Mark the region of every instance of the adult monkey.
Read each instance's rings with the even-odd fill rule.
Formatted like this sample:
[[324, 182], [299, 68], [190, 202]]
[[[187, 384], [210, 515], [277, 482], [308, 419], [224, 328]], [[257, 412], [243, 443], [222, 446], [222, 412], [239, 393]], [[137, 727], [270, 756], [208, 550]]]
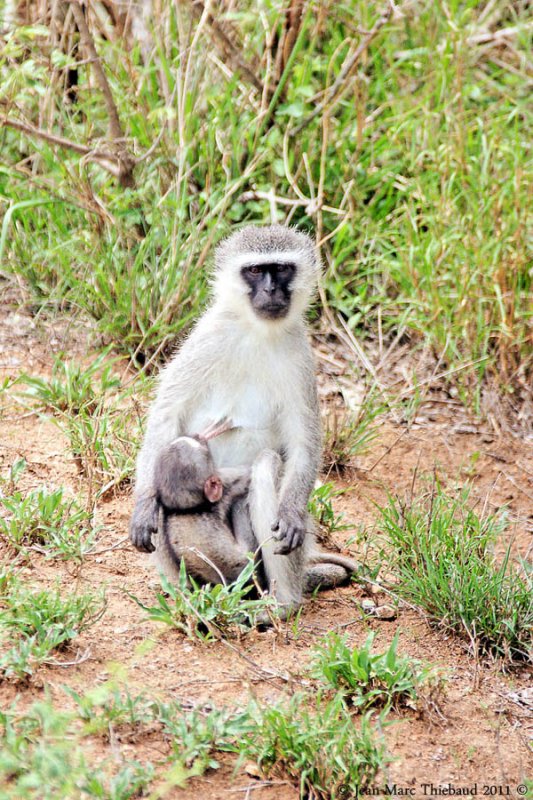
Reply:
[[[152, 535], [158, 531], [159, 504], [154, 486], [154, 463], [162, 448], [181, 435], [197, 435], [221, 418], [231, 419], [233, 427], [212, 441], [211, 450], [216, 467], [253, 466], [250, 494], [258, 513], [264, 496], [262, 524], [253, 533], [259, 545], [269, 588], [287, 610], [299, 606], [302, 600], [307, 554], [314, 540], [306, 506], [318, 472], [320, 453], [320, 422], [312, 351], [308, 340], [304, 316], [316, 287], [320, 266], [312, 241], [305, 234], [279, 225], [261, 227], [249, 226], [228, 237], [215, 251], [214, 301], [162, 374], [159, 390], [149, 415], [145, 438], [137, 462], [136, 501], [130, 528], [131, 542], [140, 550], [153, 551]], [[282, 459], [281, 476], [274, 475], [268, 458], [258, 458], [266, 450], [275, 451]], [[271, 497], [275, 496], [277, 508], [272, 508]]]

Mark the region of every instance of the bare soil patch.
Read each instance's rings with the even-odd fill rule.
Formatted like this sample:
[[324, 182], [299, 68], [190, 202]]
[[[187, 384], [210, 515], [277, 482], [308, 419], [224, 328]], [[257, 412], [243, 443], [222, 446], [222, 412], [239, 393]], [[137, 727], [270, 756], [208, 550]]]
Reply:
[[[130, 693], [145, 691], [165, 699], [181, 699], [185, 703], [235, 707], [245, 704], [251, 693], [274, 700], [286, 689], [298, 685], [311, 648], [327, 630], [347, 632], [350, 643], [362, 643], [370, 629], [376, 631], [376, 647], [384, 648], [400, 628], [400, 651], [439, 666], [447, 677], [446, 693], [441, 709], [442, 717], [405, 712], [393, 715], [384, 735], [393, 760], [383, 780], [404, 787], [417, 787], [417, 796], [422, 796], [421, 783], [448, 784], [465, 787], [495, 785], [511, 796], [533, 767], [527, 743], [533, 729], [533, 717], [509, 695], [532, 684], [532, 673], [525, 667], [506, 674], [495, 664], [477, 663], [462, 641], [428, 625], [418, 612], [402, 606], [394, 622], [365, 618], [359, 603], [365, 591], [357, 584], [322, 594], [307, 603], [296, 636], [290, 626], [283, 632], [252, 632], [236, 644], [245, 659], [221, 643], [191, 642], [175, 631], [163, 630], [143, 619], [143, 611], [125, 594], [129, 591], [148, 603], [158, 582], [148, 557], [137, 553], [125, 540], [133, 500], [127, 492], [99, 504], [98, 520], [103, 526], [94, 550], [80, 567], [38, 556], [27, 567], [26, 579], [42, 587], [58, 581], [67, 588], [105, 587], [108, 610], [96, 626], [80, 636], [61, 658], [75, 664], [63, 667], [42, 667], [27, 686], [0, 684], [0, 703], [4, 709], [17, 697], [26, 705], [43, 696], [45, 689], [64, 707], [69, 701], [61, 687], [66, 685], [82, 691], [108, 679], [117, 663], [124, 666]], [[533, 510], [533, 454], [526, 440], [500, 434], [472, 420], [459, 404], [437, 396], [423, 405], [410, 425], [387, 418], [368, 454], [358, 458], [353, 469], [327, 478], [347, 490], [334, 504], [353, 525], [353, 530], [336, 533], [331, 544], [340, 548], [356, 534], [349, 551], [362, 558], [365, 553], [365, 533], [377, 527], [377, 505], [386, 503], [388, 493], [402, 495], [436, 472], [443, 484], [453, 486], [473, 481], [473, 498], [495, 510], [507, 505], [511, 521], [507, 534], [513, 541], [513, 554], [524, 557], [531, 551]], [[20, 410], [8, 400], [0, 417], [0, 469], [4, 476], [15, 459], [24, 457], [28, 464], [22, 485], [28, 489], [44, 484], [83, 492], [83, 485], [56, 424]], [[47, 374], [53, 362], [53, 351], [63, 349], [65, 340], [21, 314], [4, 307], [0, 317], [0, 375]], [[256, 796], [270, 800], [296, 798], [299, 791], [280, 780], [262, 783], [241, 768], [234, 774], [234, 760], [222, 757], [222, 767], [190, 782], [184, 790], [174, 790], [166, 796], [216, 798]], [[157, 760], [165, 755], [165, 744], [152, 734], [141, 734], [113, 744], [123, 759]], [[86, 353], [87, 338], [82, 331], [68, 356], [77, 358]], [[2, 541], [2, 559], [13, 558]], [[108, 745], [95, 740], [95, 753]], [[327, 392], [328, 375], [321, 378]]]

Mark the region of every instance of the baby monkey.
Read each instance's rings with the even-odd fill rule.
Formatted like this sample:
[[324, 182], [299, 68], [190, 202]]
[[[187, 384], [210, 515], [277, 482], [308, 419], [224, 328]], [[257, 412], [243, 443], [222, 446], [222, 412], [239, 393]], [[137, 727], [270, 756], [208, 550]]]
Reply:
[[213, 424], [198, 436], [179, 436], [159, 454], [154, 467], [154, 485], [157, 499], [162, 507], [155, 557], [157, 565], [171, 580], [175, 580], [183, 559], [188, 575], [203, 582], [217, 583], [235, 580], [247, 564], [247, 552], [255, 550], [251, 527], [247, 515], [232, 515], [235, 503], [246, 496], [250, 487], [251, 473], [249, 468], [216, 468], [209, 449], [208, 441], [233, 427], [225, 419]]
[[[202, 434], [195, 436], [180, 436], [160, 452], [155, 464], [154, 475], [154, 486], [162, 511], [156, 545], [155, 559], [158, 567], [172, 581], [176, 580], [181, 562], [185, 563], [187, 574], [202, 582], [217, 583], [235, 581], [246, 565], [249, 553], [260, 551], [258, 539], [252, 525], [252, 516], [248, 504], [253, 472], [252, 468], [215, 468], [207, 441], [234, 427], [225, 419], [211, 425]], [[304, 592], [309, 593], [318, 587], [329, 588], [347, 581], [357, 567], [354, 561], [343, 556], [319, 550], [314, 543], [305, 559]], [[279, 455], [267, 450], [260, 460], [273, 475], [280, 466]], [[271, 590], [263, 570], [259, 568], [258, 579], [265, 589]], [[260, 490], [265, 493], [268, 487], [262, 484]], [[270, 539], [278, 538], [270, 533]]]
[[225, 520], [234, 501], [246, 493], [250, 484], [250, 469], [216, 469], [208, 445], [208, 440], [230, 429], [228, 423], [224, 420], [210, 426], [206, 431], [196, 436], [180, 436], [160, 452], [155, 465], [155, 479], [154, 483], [157, 499], [168, 513], [214, 513], [220, 521]]

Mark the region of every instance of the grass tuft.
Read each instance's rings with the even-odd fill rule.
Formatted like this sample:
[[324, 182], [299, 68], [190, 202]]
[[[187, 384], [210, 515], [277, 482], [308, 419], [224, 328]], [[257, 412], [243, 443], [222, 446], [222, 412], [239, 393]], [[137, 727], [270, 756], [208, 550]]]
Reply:
[[342, 693], [353, 708], [363, 713], [372, 708], [381, 708], [385, 712], [392, 708], [398, 710], [403, 707], [418, 708], [422, 696], [431, 683], [435, 683], [434, 674], [430, 669], [423, 667], [419, 661], [398, 655], [397, 651], [399, 635], [398, 631], [387, 651], [380, 653], [372, 653], [372, 647], [376, 633], [371, 632], [362, 646], [350, 648], [345, 638], [335, 633], [328, 634], [320, 644], [316, 646], [312, 663], [311, 674], [327, 686]]
[[440, 625], [468, 639], [474, 651], [504, 658], [511, 661], [532, 658], [533, 598], [531, 576], [526, 570], [520, 571], [511, 561], [509, 547], [500, 559], [495, 558], [494, 547], [505, 526], [504, 517], [480, 517], [468, 504], [469, 496], [468, 489], [455, 498], [447, 495], [437, 484], [430, 495], [416, 499], [408, 506], [399, 500], [391, 500], [389, 506], [380, 509], [391, 565], [397, 578], [393, 588], [398, 595], [423, 609]]
[[67, 593], [60, 588], [34, 591], [19, 581], [11, 581], [0, 601], [0, 639], [3, 651], [0, 657], [0, 677], [11, 678], [20, 681], [26, 680], [31, 676], [38, 665], [50, 660], [52, 652], [62, 650], [83, 631], [96, 623], [105, 612], [105, 603], [103, 597], [92, 594]]
[[375, 739], [366, 715], [356, 723], [348, 712], [341, 694], [326, 702], [319, 693], [312, 697], [305, 694], [295, 694], [287, 702], [274, 705], [257, 705], [253, 710], [255, 725], [251, 728], [241, 746], [241, 758], [254, 758], [265, 774], [288, 780], [299, 787], [301, 797], [314, 797], [318, 800], [334, 800], [342, 798], [355, 798], [359, 790], [369, 786], [386, 761], [383, 748]]
[[3, 512], [0, 518], [0, 532], [15, 551], [28, 557], [30, 551], [39, 553], [49, 559], [58, 558], [80, 562], [93, 544], [96, 530], [93, 524], [93, 515], [82, 507], [77, 500], [65, 497], [63, 488], [51, 491], [43, 487], [26, 492], [14, 488], [10, 494], [0, 493], [0, 508]]
[[110, 350], [106, 349], [86, 367], [74, 362], [65, 362], [61, 357], [57, 358], [50, 379], [23, 375], [16, 382], [29, 387], [20, 395], [43, 413], [52, 413], [54, 421], [65, 434], [75, 464], [88, 489], [90, 499], [122, 490], [129, 483], [134, 470], [136, 454], [141, 434], [141, 426], [137, 406], [132, 399], [133, 391], [137, 395], [145, 391], [147, 383], [140, 379], [135, 382], [135, 386], [123, 389], [120, 381], [112, 372], [114, 362], [107, 359]]

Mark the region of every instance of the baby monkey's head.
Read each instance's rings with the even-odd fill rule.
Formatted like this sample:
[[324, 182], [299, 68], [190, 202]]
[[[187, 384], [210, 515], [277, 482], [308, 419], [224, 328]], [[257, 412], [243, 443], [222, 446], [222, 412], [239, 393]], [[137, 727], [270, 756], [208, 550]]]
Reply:
[[223, 486], [220, 478], [217, 473], [207, 442], [199, 437], [180, 436], [160, 452], [154, 467], [154, 483], [158, 501], [169, 511], [174, 512], [192, 510], [207, 503], [212, 504], [216, 503], [222, 498]]

